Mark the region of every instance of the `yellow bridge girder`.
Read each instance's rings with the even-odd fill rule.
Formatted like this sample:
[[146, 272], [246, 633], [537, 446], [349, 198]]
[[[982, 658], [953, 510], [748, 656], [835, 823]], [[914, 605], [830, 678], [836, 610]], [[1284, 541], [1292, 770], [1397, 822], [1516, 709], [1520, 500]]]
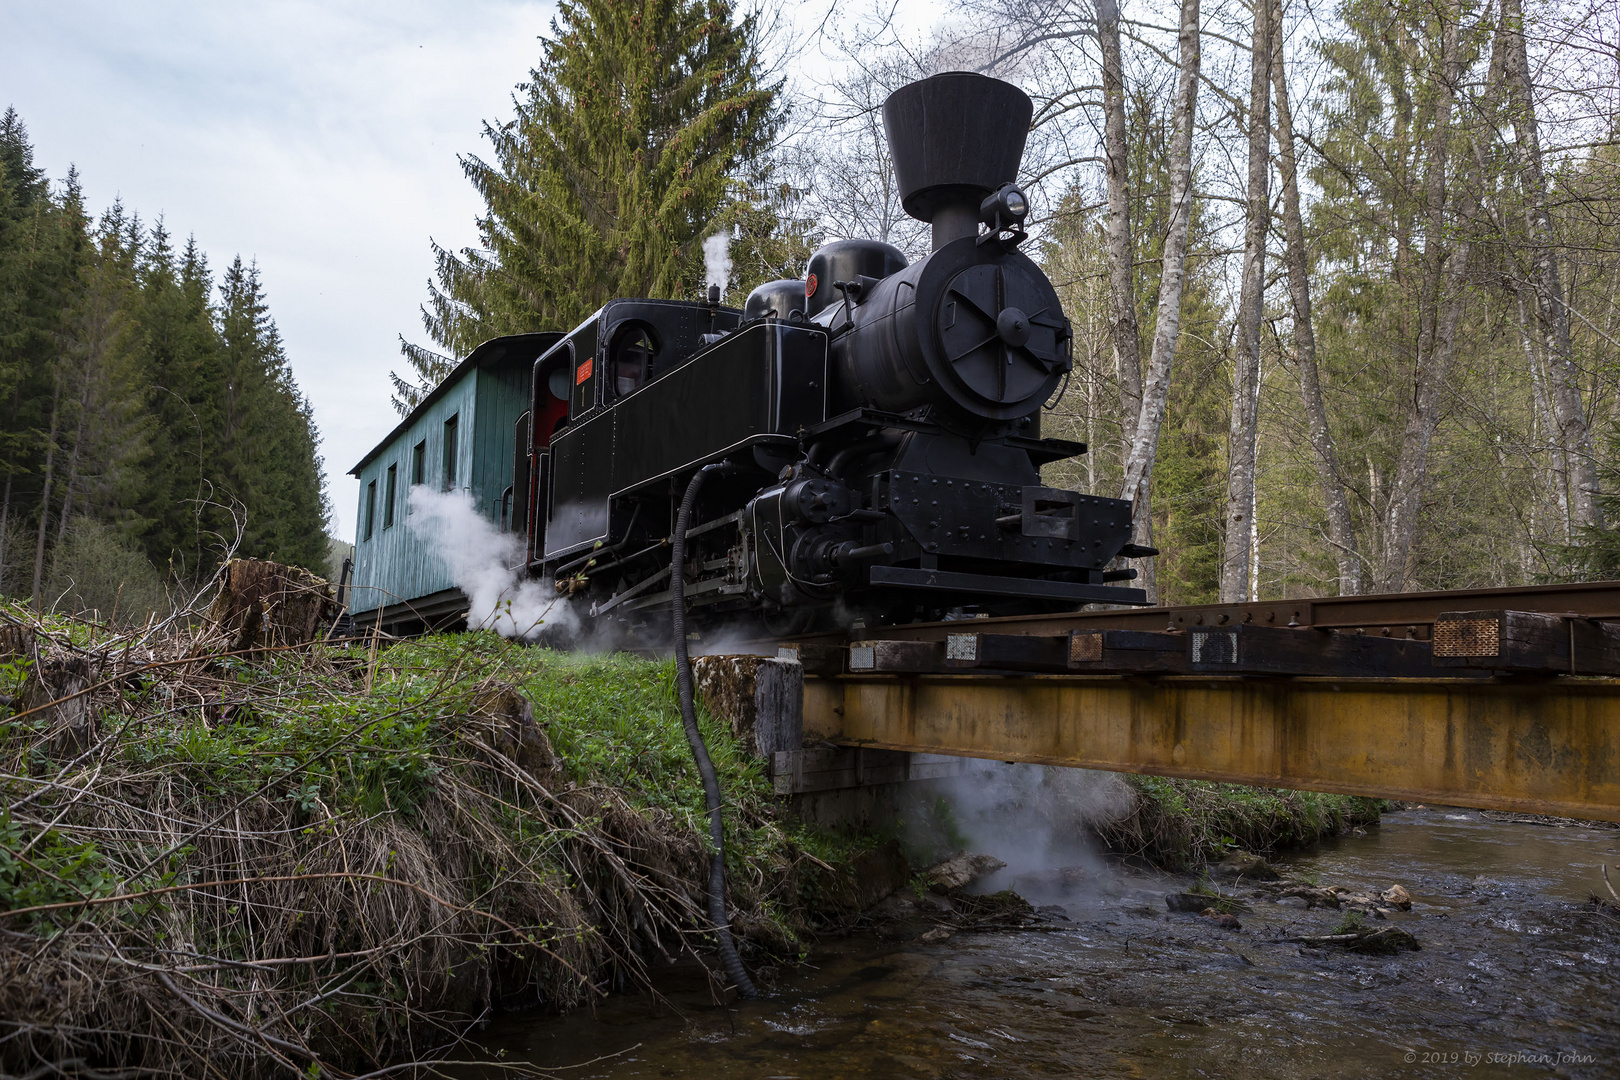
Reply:
[[1474, 680], [1365, 680], [1322, 678], [995, 676], [874, 675], [804, 678], [804, 733], [847, 745], [1173, 776], [1620, 822], [1620, 679]]

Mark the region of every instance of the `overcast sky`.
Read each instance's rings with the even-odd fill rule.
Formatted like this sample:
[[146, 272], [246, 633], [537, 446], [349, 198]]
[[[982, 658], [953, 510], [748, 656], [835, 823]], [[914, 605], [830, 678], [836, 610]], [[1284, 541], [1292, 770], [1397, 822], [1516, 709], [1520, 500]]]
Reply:
[[99, 212], [119, 196], [148, 222], [161, 214], [176, 235], [194, 234], [218, 274], [236, 254], [256, 260], [298, 381], [315, 406], [339, 537], [353, 539], [356, 483], [345, 472], [398, 421], [389, 404], [387, 371], [401, 366], [397, 334], [423, 339], [417, 310], [432, 270], [429, 236], [457, 248], [473, 241], [480, 201], [459, 170], [456, 154], [481, 151], [480, 122], [510, 116], [510, 95], [538, 56], [537, 38], [548, 29], [555, 5], [521, 0], [212, 3], [73, 0], [0, 0], [0, 107], [15, 105], [28, 127], [38, 162], [55, 179], [77, 164], [90, 206]]

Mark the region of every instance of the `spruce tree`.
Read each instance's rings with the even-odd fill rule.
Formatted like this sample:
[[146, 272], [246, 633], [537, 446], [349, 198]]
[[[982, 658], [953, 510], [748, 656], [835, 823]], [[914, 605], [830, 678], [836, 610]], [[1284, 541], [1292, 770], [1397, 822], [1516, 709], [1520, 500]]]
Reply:
[[201, 582], [233, 542], [240, 553], [324, 568], [327, 510], [311, 411], [293, 378], [255, 268], [236, 260], [225, 277], [217, 307], [209, 268], [194, 240], [177, 253], [162, 222], [149, 233], [117, 203], [94, 225], [85, 210], [76, 172], [56, 187], [37, 165], [21, 119], [9, 109], [0, 118], [0, 590], [33, 595], [44, 606], [57, 598], [110, 612], [120, 594], [116, 579], [132, 566], [155, 564], [126, 596], [161, 596], [164, 575], [189, 587]]
[[211, 565], [235, 530], [227, 497], [210, 475], [218, 446], [219, 415], [223, 391], [221, 345], [210, 300], [212, 286], [205, 259], [191, 240], [178, 260], [164, 224], [160, 221], [152, 232], [141, 273], [139, 348], [144, 360], [148, 407], [153, 424], [142, 504], [142, 545], [155, 564], [181, 577], [190, 577]]
[[65, 343], [68, 366], [68, 391], [74, 399], [72, 425], [64, 429], [63, 451], [66, 456], [56, 528], [59, 543], [79, 517], [89, 518], [122, 529], [139, 493], [141, 478], [137, 464], [145, 456], [149, 422], [144, 406], [140, 358], [135, 349], [136, 272], [141, 244], [141, 225], [115, 202], [92, 231], [84, 224], [90, 252], [83, 269], [79, 299], [69, 315], [69, 332]]
[[0, 569], [32, 567], [28, 590], [37, 597], [52, 507], [57, 441], [65, 419], [63, 345], [68, 333], [68, 316], [80, 292], [80, 277], [89, 252], [76, 176], [70, 175], [63, 197], [53, 197], [43, 170], [35, 166], [26, 128], [14, 110], [8, 108], [0, 119], [0, 467], [5, 471], [0, 500]]
[[224, 380], [221, 395], [218, 467], [223, 485], [247, 512], [240, 554], [294, 563], [321, 573], [324, 568], [326, 511], [316, 436], [309, 405], [296, 386], [274, 321], [270, 317], [256, 265], [245, 265], [239, 255], [225, 274], [220, 287], [220, 321]]
[[393, 379], [402, 412], [448, 372], [451, 361], [494, 335], [550, 328], [570, 329], [607, 300], [621, 296], [674, 297], [693, 295], [702, 283], [701, 241], [716, 229], [740, 168], [766, 148], [780, 123], [779, 84], [762, 83], [758, 25], [752, 17], [738, 18], [729, 0], [563, 0], [538, 64], [514, 101], [516, 116], [505, 124], [484, 126], [495, 153], [491, 162], [468, 155], [462, 168], [487, 203], [478, 223], [481, 246], [456, 253], [434, 245], [438, 276], [423, 311], [424, 325], [443, 353], [401, 341], [416, 380]]

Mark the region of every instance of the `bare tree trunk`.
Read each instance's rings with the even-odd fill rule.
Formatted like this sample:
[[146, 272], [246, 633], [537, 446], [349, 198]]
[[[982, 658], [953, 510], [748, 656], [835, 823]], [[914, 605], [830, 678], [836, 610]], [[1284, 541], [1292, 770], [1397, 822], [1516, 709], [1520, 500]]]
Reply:
[[0, 504], [0, 589], [4, 588], [6, 577], [7, 540], [9, 535], [9, 513], [10, 509], [13, 483], [13, 475], [8, 463], [3, 500]]
[[[1541, 361], [1530, 326], [1529, 315], [1530, 305], [1525, 294], [1529, 291], [1523, 284], [1515, 283], [1517, 322], [1522, 346], [1532, 378], [1534, 415], [1538, 429], [1550, 433], [1554, 426], [1549, 419], [1551, 411]], [[1553, 491], [1561, 523], [1561, 542], [1570, 542], [1570, 517], [1567, 462], [1561, 445], [1555, 439], [1552, 444], [1553, 477], [1546, 487]]]
[[1182, 0], [1178, 41], [1179, 76], [1172, 118], [1172, 133], [1167, 162], [1170, 179], [1170, 214], [1165, 237], [1154, 336], [1149, 362], [1144, 373], [1141, 404], [1126, 463], [1121, 497], [1137, 503], [1135, 517], [1137, 542], [1147, 544], [1151, 537], [1151, 522], [1145, 512], [1147, 492], [1163, 418], [1180, 323], [1187, 246], [1192, 205], [1191, 149], [1201, 63], [1199, 0]]
[[[9, 459], [6, 463], [6, 478], [3, 501], [0, 505], [0, 590], [5, 587], [5, 573], [7, 566], [7, 542], [9, 538], [9, 513], [11, 506], [15, 468]], [[14, 429], [20, 402], [20, 390], [14, 390], [10, 419], [10, 424]]]
[[1256, 504], [1255, 467], [1265, 276], [1265, 256], [1270, 224], [1269, 187], [1270, 153], [1270, 67], [1272, 55], [1269, 29], [1271, 0], [1254, 0], [1248, 128], [1248, 160], [1245, 247], [1239, 308], [1228, 451], [1228, 475], [1220, 601], [1232, 603], [1247, 601], [1250, 590], [1250, 549], [1255, 534], [1251, 517]]
[[1110, 312], [1110, 332], [1118, 373], [1123, 438], [1128, 439], [1141, 407], [1142, 390], [1139, 333], [1133, 279], [1134, 247], [1131, 227], [1124, 85], [1118, 0], [1097, 0], [1097, 30], [1102, 61], [1105, 166], [1107, 190], [1105, 235], [1109, 266]]
[[32, 585], [32, 599], [36, 610], [42, 610], [43, 573], [46, 541], [49, 521], [49, 509], [56, 444], [59, 431], [59, 411], [61, 395], [61, 379], [59, 371], [54, 379], [50, 429], [46, 450], [46, 454]]
[[1505, 50], [1501, 62], [1513, 115], [1515, 135], [1514, 154], [1520, 170], [1520, 184], [1526, 203], [1525, 215], [1530, 245], [1532, 281], [1550, 385], [1552, 406], [1557, 420], [1562, 451], [1570, 469], [1571, 505], [1575, 524], [1585, 526], [1601, 524], [1602, 516], [1596, 497], [1599, 485], [1588, 424], [1580, 390], [1580, 375], [1572, 353], [1568, 310], [1565, 305], [1548, 204], [1547, 188], [1526, 49], [1521, 0], [1501, 0], [1502, 31], [1496, 46]]
[[63, 502], [59, 517], [57, 536], [58, 544], [64, 539], [70, 520], [72, 504], [78, 479], [78, 471], [83, 444], [87, 415], [90, 408], [95, 375], [93, 367], [88, 366], [81, 374], [83, 381], [78, 403], [79, 409], [63, 492]]
[[1294, 343], [1302, 398], [1328, 522], [1328, 540], [1333, 547], [1338, 570], [1340, 595], [1355, 595], [1361, 592], [1361, 560], [1345, 487], [1326, 414], [1318, 366], [1312, 313], [1308, 258], [1304, 239], [1292, 118], [1281, 46], [1282, 9], [1279, 1], [1272, 9], [1273, 78], [1285, 241], [1285, 259], [1293, 308]]
[[[1454, 350], [1470, 246], [1465, 236], [1446, 252], [1447, 171], [1456, 91], [1462, 75], [1460, 43], [1460, 4], [1454, 0], [1443, 15], [1441, 68], [1433, 125], [1426, 153], [1424, 266], [1419, 316], [1419, 329], [1411, 399], [1391, 488], [1376, 588], [1383, 593], [1404, 591], [1414, 553], [1418, 519], [1426, 491], [1430, 449], [1437, 424], [1441, 393]], [[1458, 220], [1471, 218], [1478, 177], [1472, 167], [1460, 184]]]

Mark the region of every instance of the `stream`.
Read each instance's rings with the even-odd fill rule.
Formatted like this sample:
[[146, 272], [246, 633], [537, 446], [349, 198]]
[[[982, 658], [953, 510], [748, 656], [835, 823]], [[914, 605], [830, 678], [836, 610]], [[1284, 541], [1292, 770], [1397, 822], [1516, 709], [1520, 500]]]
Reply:
[[1276, 858], [1284, 875], [1361, 892], [1403, 885], [1414, 903], [1388, 920], [1414, 934], [1422, 949], [1382, 958], [1276, 940], [1333, 932], [1343, 913], [1255, 897], [1235, 932], [1196, 915], [1167, 913], [1164, 895], [1191, 886], [1193, 878], [1131, 870], [1113, 863], [1070, 874], [1061, 894], [1029, 898], [1048, 907], [1051, 921], [1026, 930], [963, 932], [926, 944], [915, 935], [927, 925], [823, 940], [806, 967], [786, 971], [767, 1000], [717, 1007], [699, 972], [674, 970], [660, 986], [666, 1001], [628, 993], [568, 1016], [514, 1015], [498, 1019], [478, 1040], [503, 1058], [568, 1069], [564, 1076], [618, 1080], [631, 1077], [754, 1078], [1084, 1076], [1195, 1077], [1620, 1076], [1620, 923], [1587, 904], [1603, 888], [1599, 863], [1620, 869], [1620, 830], [1548, 826], [1492, 820], [1475, 811], [1434, 808], [1386, 813], [1383, 825]]

